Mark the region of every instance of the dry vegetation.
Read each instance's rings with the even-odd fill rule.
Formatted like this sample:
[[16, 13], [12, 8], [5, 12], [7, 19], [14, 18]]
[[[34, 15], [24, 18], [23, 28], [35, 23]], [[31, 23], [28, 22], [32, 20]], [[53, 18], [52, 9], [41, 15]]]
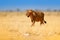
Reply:
[[[37, 23], [36, 21], [35, 26], [31, 27], [31, 25], [30, 18], [28, 18], [25, 16], [26, 15], [21, 12], [0, 12], [0, 40], [60, 40], [60, 14], [59, 16], [60, 12], [45, 12], [45, 19], [47, 22], [47, 24], [40, 25], [38, 21]], [[52, 14], [49, 14], [50, 13]], [[57, 15], [57, 13], [58, 13], [58, 14]]]

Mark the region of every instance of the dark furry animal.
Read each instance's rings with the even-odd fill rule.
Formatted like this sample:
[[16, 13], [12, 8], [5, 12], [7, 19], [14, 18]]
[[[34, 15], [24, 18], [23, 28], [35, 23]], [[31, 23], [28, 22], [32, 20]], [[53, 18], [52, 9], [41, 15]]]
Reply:
[[44, 13], [40, 11], [39, 13], [39, 11], [31, 10], [27, 10], [26, 15], [26, 16], [31, 18], [32, 26], [33, 26], [35, 22], [40, 22], [40, 24], [43, 24], [47, 22], [44, 20]]

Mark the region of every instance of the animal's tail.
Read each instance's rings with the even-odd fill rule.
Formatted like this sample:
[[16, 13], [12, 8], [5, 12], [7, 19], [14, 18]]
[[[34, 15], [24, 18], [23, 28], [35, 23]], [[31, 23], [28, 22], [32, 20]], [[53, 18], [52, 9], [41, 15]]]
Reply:
[[44, 19], [44, 23], [48, 23], [45, 21]]

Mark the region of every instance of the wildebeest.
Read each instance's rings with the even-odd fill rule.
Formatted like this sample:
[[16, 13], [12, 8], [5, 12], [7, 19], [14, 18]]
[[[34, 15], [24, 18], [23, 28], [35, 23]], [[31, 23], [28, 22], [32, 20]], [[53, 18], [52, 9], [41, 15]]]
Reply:
[[40, 11], [31, 10], [27, 10], [26, 15], [26, 16], [31, 18], [32, 26], [33, 26], [35, 22], [40, 22], [40, 24], [43, 24], [47, 22], [44, 20], [44, 13], [42, 11], [38, 12]]

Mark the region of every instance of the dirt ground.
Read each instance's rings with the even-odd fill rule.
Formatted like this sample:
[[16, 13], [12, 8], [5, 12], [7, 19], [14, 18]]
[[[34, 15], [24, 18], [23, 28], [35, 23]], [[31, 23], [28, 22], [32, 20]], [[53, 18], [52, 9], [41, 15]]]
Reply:
[[31, 27], [32, 22], [31, 24], [30, 19], [31, 18], [28, 18], [24, 15], [26, 14], [19, 14], [17, 15], [13, 13], [12, 15], [10, 14], [6, 15], [8, 14], [0, 16], [0, 40], [60, 40], [60, 16], [56, 16], [52, 15], [49, 16], [45, 15], [45, 20], [48, 22], [46, 24], [40, 25], [39, 21], [38, 23], [37, 21], [34, 26]]

